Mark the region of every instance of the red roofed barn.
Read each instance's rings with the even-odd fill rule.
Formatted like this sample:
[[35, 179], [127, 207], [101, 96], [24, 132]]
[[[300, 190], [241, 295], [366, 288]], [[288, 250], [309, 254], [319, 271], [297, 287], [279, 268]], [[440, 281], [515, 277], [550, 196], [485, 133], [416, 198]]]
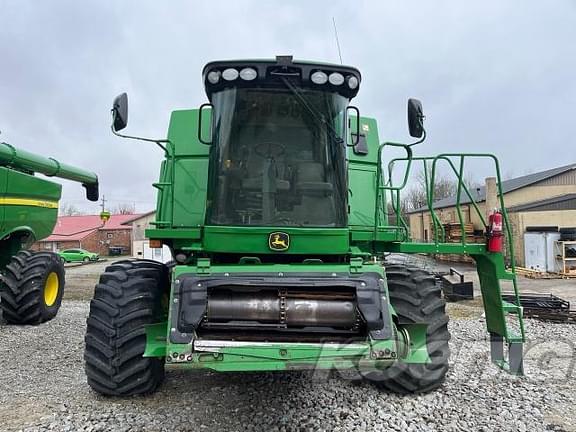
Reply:
[[131, 254], [132, 241], [131, 236], [132, 227], [128, 225], [121, 225], [127, 221], [133, 219], [138, 215], [131, 214], [129, 215], [112, 215], [109, 221], [104, 225], [98, 215], [70, 216], [59, 216], [52, 235], [34, 244], [33, 249], [38, 250], [48, 250], [56, 252], [66, 249], [75, 248], [80, 248], [103, 255], [109, 255], [109, 247], [121, 247], [124, 254]]

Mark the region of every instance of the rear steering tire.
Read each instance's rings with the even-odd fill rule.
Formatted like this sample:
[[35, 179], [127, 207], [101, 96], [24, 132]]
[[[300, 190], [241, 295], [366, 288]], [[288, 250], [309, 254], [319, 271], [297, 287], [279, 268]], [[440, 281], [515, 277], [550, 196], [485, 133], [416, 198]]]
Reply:
[[101, 394], [111, 396], [124, 396], [148, 394], [156, 390], [164, 380], [164, 358], [143, 358], [146, 345], [146, 335], [145, 326], [165, 320], [162, 304], [163, 298], [169, 291], [169, 271], [165, 265], [153, 261], [137, 260], [135, 261], [121, 261], [107, 267], [95, 289], [95, 294], [90, 306], [85, 339], [85, 368], [90, 388]]
[[425, 364], [397, 362], [388, 369], [368, 374], [368, 378], [375, 380], [376, 384], [392, 392], [404, 394], [429, 392], [441, 386], [448, 370], [449, 348], [448, 343], [450, 336], [447, 325], [449, 320], [445, 310], [445, 302], [441, 296], [441, 290], [436, 284], [434, 276], [421, 268], [402, 265], [387, 265], [386, 272], [390, 301], [397, 314], [397, 326], [401, 328], [407, 324], [420, 323], [427, 324], [426, 342], [430, 363]]
[[64, 267], [58, 255], [48, 252], [21, 251], [13, 257], [0, 276], [0, 308], [4, 320], [9, 324], [22, 324], [37, 325], [53, 319], [57, 314], [61, 305], [65, 283], [65, 272]]

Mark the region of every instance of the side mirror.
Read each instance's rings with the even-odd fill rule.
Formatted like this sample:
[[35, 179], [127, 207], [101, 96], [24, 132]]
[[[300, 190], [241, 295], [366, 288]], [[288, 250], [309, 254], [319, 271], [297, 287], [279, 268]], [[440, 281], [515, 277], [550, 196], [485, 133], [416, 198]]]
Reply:
[[425, 116], [424, 116], [421, 102], [417, 99], [410, 98], [408, 101], [408, 120], [409, 132], [412, 137], [419, 138], [423, 137], [424, 130], [423, 123]]
[[112, 110], [113, 122], [113, 129], [115, 132], [119, 131], [123, 129], [127, 126], [128, 116], [128, 101], [126, 93], [122, 93], [114, 99]]

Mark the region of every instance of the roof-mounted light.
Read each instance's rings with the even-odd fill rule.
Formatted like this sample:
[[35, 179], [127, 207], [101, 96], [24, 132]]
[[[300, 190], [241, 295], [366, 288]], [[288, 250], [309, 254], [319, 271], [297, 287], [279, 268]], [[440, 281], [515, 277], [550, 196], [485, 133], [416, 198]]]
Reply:
[[348, 77], [347, 82], [349, 88], [353, 90], [357, 88], [359, 84], [358, 78], [356, 78], [356, 77], [352, 75]]
[[251, 68], [245, 68], [241, 70], [239, 74], [241, 79], [245, 80], [246, 81], [251, 81], [257, 78], [257, 72], [255, 69]]
[[220, 80], [221, 76], [221, 72], [216, 70], [212, 70], [214, 71], [210, 71], [207, 76], [207, 80], [212, 84], [217, 84]]
[[236, 69], [232, 68], [227, 68], [229, 69], [225, 69], [222, 73], [222, 78], [227, 81], [232, 81], [238, 78], [239, 74], [239, 73]]
[[320, 85], [324, 84], [328, 81], [328, 77], [327, 74], [321, 71], [317, 71], [311, 74], [311, 81], [315, 84]]
[[335, 72], [330, 74], [328, 79], [331, 84], [334, 85], [338, 86], [343, 84], [344, 82], [344, 76], [341, 74], [337, 72]]

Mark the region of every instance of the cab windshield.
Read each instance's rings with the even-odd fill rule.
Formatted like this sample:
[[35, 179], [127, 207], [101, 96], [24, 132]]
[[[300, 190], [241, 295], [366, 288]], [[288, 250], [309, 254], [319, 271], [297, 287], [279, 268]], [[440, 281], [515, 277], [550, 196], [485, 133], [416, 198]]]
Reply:
[[287, 226], [304, 227], [346, 227], [347, 201], [345, 172], [345, 146], [343, 140], [344, 113], [348, 100], [340, 94], [310, 90], [266, 89], [231, 88], [213, 94], [214, 136], [209, 174], [207, 224], [216, 225]]

